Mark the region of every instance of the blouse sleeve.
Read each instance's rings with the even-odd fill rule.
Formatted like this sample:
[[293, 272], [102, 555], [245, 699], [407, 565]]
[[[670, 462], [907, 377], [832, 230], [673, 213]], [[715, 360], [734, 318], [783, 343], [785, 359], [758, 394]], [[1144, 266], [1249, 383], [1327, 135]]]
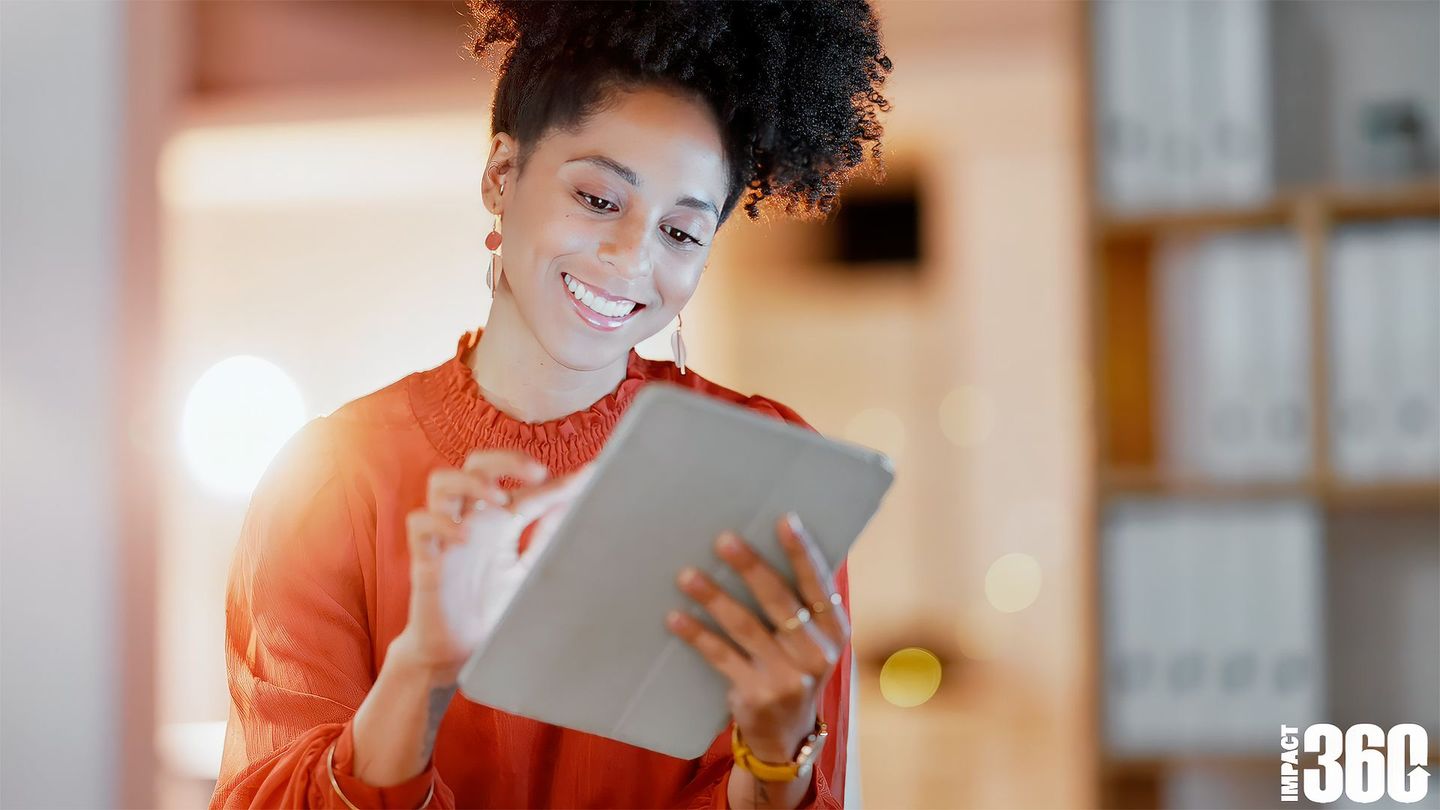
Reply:
[[[828, 727], [827, 740], [812, 771], [810, 788], [798, 807], [805, 808], [839, 809], [843, 807], [844, 783], [849, 725], [852, 665], [852, 645], [847, 642], [821, 694], [820, 715]], [[687, 792], [688, 808], [728, 808], [728, 781], [734, 764], [730, 743], [733, 719], [702, 757], [700, 768], [692, 785], [692, 792]], [[791, 408], [768, 398], [753, 396], [746, 404], [755, 410], [811, 430], [815, 430]], [[835, 584], [847, 614], [850, 609], [847, 557], [835, 570]]]
[[453, 794], [438, 778], [432, 757], [425, 770], [405, 783], [384, 787], [370, 786], [352, 775], [353, 717], [377, 676], [367, 620], [366, 595], [343, 481], [336, 466], [326, 416], [308, 422], [280, 451], [254, 492], [229, 571], [226, 600], [226, 660], [231, 703], [220, 776], [209, 807], [345, 808], [332, 786], [329, 761], [332, 750], [335, 782], [357, 808], [418, 807], [434, 784], [430, 807], [454, 807]]

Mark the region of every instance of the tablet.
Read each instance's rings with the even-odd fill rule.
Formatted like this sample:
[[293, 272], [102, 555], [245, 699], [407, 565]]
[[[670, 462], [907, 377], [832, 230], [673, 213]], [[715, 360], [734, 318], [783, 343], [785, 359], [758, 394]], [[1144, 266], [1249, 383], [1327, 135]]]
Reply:
[[827, 438], [809, 430], [670, 383], [655, 382], [641, 389], [595, 460], [595, 470], [497, 623], [489, 642], [466, 663], [459, 676], [460, 691], [470, 700], [543, 722], [587, 732], [686, 760], [700, 757], [729, 722], [728, 680], [664, 625], [667, 612], [678, 607], [718, 631], [707, 612], [678, 589], [675, 577], [687, 564], [700, 570], [761, 616], [745, 582], [714, 552], [715, 537], [726, 529], [735, 530], [794, 585], [795, 578], [773, 528], [785, 511], [796, 510], [833, 570], [838, 566], [879, 506], [895, 475], [889, 458], [876, 450]]

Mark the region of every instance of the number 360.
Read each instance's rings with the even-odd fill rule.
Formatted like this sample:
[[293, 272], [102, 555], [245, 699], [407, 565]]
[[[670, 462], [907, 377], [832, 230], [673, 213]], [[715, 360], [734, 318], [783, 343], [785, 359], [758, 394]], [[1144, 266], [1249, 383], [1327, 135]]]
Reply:
[[[1304, 774], [1304, 791], [1306, 798], [1313, 802], [1326, 803], [1336, 801], [1342, 793], [1352, 802], [1367, 803], [1380, 799], [1388, 791], [1390, 798], [1396, 802], [1411, 803], [1424, 798], [1428, 791], [1428, 772], [1423, 768], [1428, 758], [1428, 738], [1424, 728], [1416, 724], [1399, 724], [1390, 729], [1388, 735], [1376, 724], [1355, 724], [1342, 733], [1334, 724], [1314, 724], [1305, 729], [1303, 747], [1305, 751], [1318, 754], [1317, 765], [1324, 770], [1307, 769]], [[1343, 753], [1345, 760], [1343, 766], [1338, 760]]]

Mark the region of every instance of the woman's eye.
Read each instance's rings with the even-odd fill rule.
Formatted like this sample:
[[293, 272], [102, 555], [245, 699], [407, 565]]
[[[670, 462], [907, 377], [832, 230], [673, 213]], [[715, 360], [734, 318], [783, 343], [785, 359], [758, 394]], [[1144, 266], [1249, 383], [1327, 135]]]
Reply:
[[698, 245], [702, 244], [696, 239], [685, 232], [671, 226], [663, 226], [663, 228], [674, 241], [681, 243], [688, 241]]
[[583, 192], [578, 192], [579, 196], [584, 200], [587, 205], [597, 210], [605, 211], [616, 210], [619, 208], [609, 201]]

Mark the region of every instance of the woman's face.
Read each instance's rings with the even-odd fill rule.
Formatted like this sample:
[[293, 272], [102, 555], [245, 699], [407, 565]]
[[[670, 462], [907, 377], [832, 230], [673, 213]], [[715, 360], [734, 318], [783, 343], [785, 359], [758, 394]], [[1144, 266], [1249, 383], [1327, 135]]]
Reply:
[[[694, 293], [718, 226], [727, 175], [719, 126], [707, 105], [656, 88], [625, 92], [575, 132], [554, 131], [539, 142], [519, 176], [512, 168], [518, 145], [505, 133], [495, 135], [490, 162], [502, 164], [485, 175], [486, 200], [500, 200], [503, 239], [501, 296], [507, 294], [541, 346], [560, 364], [579, 370], [602, 369], [672, 321]], [[494, 181], [498, 177], [506, 181], [502, 198]], [[577, 301], [572, 286], [594, 305]]]

